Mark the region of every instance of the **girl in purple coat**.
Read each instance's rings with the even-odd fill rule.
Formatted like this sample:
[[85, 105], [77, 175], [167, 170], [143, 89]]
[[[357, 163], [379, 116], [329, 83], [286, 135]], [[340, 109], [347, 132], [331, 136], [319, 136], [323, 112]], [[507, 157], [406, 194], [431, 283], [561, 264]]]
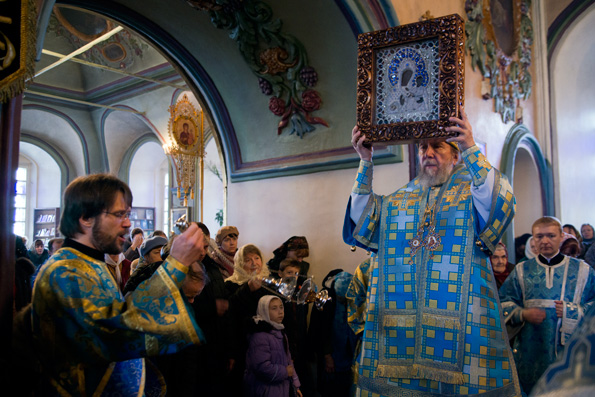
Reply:
[[257, 315], [253, 318], [254, 322], [249, 329], [248, 340], [249, 345], [246, 357], [246, 369], [244, 378], [245, 396], [250, 397], [282, 397], [295, 396], [302, 397], [299, 387], [300, 383], [289, 352], [287, 339], [283, 330], [284, 306], [280, 298], [272, 295], [265, 295], [258, 301]]

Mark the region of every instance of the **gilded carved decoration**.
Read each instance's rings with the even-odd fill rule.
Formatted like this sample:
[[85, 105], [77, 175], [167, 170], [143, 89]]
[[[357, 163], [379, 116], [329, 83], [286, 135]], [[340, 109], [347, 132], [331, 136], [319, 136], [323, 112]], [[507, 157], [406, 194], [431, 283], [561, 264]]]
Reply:
[[188, 4], [199, 10], [209, 12], [212, 22], [217, 28], [229, 31], [229, 37], [236, 41], [244, 59], [258, 79], [258, 83], [262, 93], [269, 96], [269, 110], [281, 118], [276, 133], [281, 134], [284, 129], [290, 127], [289, 134], [295, 134], [301, 138], [305, 134], [314, 130], [314, 124], [329, 125], [324, 119], [313, 116], [314, 112], [320, 109], [322, 101], [320, 94], [312, 88], [317, 84], [318, 74], [309, 64], [306, 51], [300, 41], [293, 36], [282, 31], [282, 20], [273, 18], [272, 8], [260, 0], [187, 0]]
[[533, 41], [533, 30], [530, 16], [531, 0], [466, 0], [465, 7], [468, 18], [466, 25], [467, 42], [466, 47], [472, 58], [471, 62], [474, 70], [478, 69], [486, 81], [483, 98], [487, 99], [492, 98], [494, 102], [494, 111], [500, 114], [504, 122], [513, 121], [522, 122], [522, 113], [519, 101], [528, 99], [531, 95], [532, 81], [529, 69], [531, 62], [531, 48]]
[[[202, 110], [197, 110], [190, 101], [187, 95], [184, 95], [181, 100], [174, 105], [170, 106], [169, 110], [171, 115], [168, 124], [169, 140], [169, 144], [164, 145], [164, 152], [171, 157], [175, 166], [178, 191], [178, 198], [182, 199], [184, 207], [188, 205], [188, 198], [193, 199], [195, 190], [194, 186], [196, 178], [196, 162], [199, 161], [200, 182], [199, 191], [202, 197], [203, 187], [204, 157], [205, 153], [204, 140], [204, 115]], [[200, 196], [201, 210], [201, 220], [202, 218], [202, 198]]]
[[463, 19], [456, 14], [358, 35], [357, 113], [357, 124], [366, 137], [366, 142], [409, 143], [421, 139], [447, 137], [454, 134], [443, 129], [450, 125], [449, 117], [459, 116], [459, 105], [464, 104], [464, 46]]

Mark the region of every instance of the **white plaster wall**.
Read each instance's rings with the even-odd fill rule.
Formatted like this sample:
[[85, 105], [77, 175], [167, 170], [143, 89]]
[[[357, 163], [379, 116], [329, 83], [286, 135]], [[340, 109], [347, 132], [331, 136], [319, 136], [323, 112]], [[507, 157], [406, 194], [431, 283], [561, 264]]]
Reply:
[[210, 139], [206, 146], [204, 162], [205, 166], [204, 171], [203, 213], [203, 217], [202, 221], [208, 228], [213, 238], [220, 227], [215, 220], [215, 215], [219, 210], [224, 208], [224, 187], [223, 183], [213, 172], [208, 169], [209, 164], [217, 168], [221, 176], [222, 174], [222, 166], [219, 153], [214, 139]]
[[131, 164], [129, 178], [129, 185], [133, 194], [133, 206], [138, 207], [155, 207], [158, 215], [163, 211], [163, 200], [159, 199], [162, 197], [163, 182], [159, 178], [160, 174], [159, 170], [162, 163], [165, 159], [165, 155], [161, 146], [153, 142], [149, 142], [141, 146], [135, 154]]
[[[354, 254], [342, 239], [342, 228], [346, 206], [356, 176], [356, 169], [348, 169], [295, 176], [229, 184], [228, 224], [239, 228], [239, 246], [250, 243], [256, 244], [262, 251], [266, 262], [273, 257], [272, 251], [293, 235], [305, 235], [310, 245], [310, 255], [306, 260], [311, 264], [310, 273], [314, 275], [318, 287], [329, 271], [338, 268], [351, 272], [367, 257], [365, 251], [358, 248]], [[405, 152], [404, 161], [398, 164], [383, 165], [375, 167], [374, 184], [376, 194], [389, 194], [409, 181], [408, 159]]]
[[591, 6], [569, 29], [560, 41], [552, 57], [551, 68], [555, 122], [553, 126], [557, 157], [555, 173], [559, 196], [559, 205], [558, 214], [562, 222], [577, 225], [595, 222], [595, 214], [591, 211], [595, 194], [595, 185], [593, 181], [595, 174], [595, 107], [595, 81], [592, 74], [595, 69], [595, 41], [584, 39], [595, 37], [595, 6]]
[[529, 151], [523, 148], [518, 149], [515, 160], [514, 179], [514, 189], [516, 201], [516, 210], [514, 226], [514, 230], [515, 236], [519, 236], [525, 233], [532, 233], [531, 229], [532, 223], [543, 215], [543, 208], [541, 196], [541, 188], [539, 174], [534, 160]]

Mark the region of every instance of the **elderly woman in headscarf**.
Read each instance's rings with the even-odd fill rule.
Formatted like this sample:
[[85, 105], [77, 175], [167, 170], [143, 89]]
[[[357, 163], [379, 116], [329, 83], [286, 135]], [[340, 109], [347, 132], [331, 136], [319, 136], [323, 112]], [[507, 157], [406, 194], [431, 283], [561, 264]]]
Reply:
[[578, 239], [572, 234], [564, 232], [563, 234], [562, 241], [560, 244], [560, 252], [565, 255], [576, 258], [580, 257], [581, 251], [581, 246]]
[[500, 241], [496, 246], [494, 251], [490, 257], [490, 262], [492, 266], [493, 273], [496, 281], [497, 288], [500, 289], [500, 288], [510, 273], [514, 268], [515, 265], [508, 261], [508, 253], [505, 245]]
[[258, 247], [252, 244], [246, 244], [239, 249], [234, 258], [234, 274], [225, 280], [225, 286], [229, 299], [229, 310], [234, 336], [230, 342], [230, 346], [232, 358], [232, 368], [231, 379], [233, 383], [232, 388], [233, 395], [242, 395], [242, 383], [245, 366], [245, 357], [247, 348], [246, 329], [247, 322], [255, 315], [260, 298], [271, 293], [262, 287], [262, 279], [269, 276], [269, 269], [264, 263], [261, 251]]

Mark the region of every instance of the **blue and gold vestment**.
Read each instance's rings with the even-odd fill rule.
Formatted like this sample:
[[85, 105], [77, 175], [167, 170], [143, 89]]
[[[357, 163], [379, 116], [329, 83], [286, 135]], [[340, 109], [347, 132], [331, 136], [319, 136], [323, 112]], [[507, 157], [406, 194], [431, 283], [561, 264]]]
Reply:
[[[487, 257], [482, 249], [493, 250], [514, 215], [514, 195], [505, 177], [492, 167], [477, 147], [473, 146], [461, 154], [465, 164], [457, 164], [447, 182], [440, 186], [423, 189], [417, 178], [391, 195], [381, 196], [372, 193], [372, 162], [362, 161], [353, 191], [354, 195], [368, 195], [367, 204], [356, 224], [351, 218], [351, 200], [348, 206], [343, 233], [346, 242], [374, 251], [369, 262], [356, 272], [350, 293], [355, 302], [349, 319], [355, 332], [362, 331], [362, 349], [357, 365], [358, 396], [394, 396], [463, 395], [483, 393], [487, 396], [507, 396], [520, 395], [518, 380], [499, 307], [498, 293]], [[422, 219], [426, 208], [435, 204], [434, 227], [442, 242], [432, 251], [423, 245], [413, 258], [409, 244], [427, 218]], [[490, 184], [483, 200], [485, 217], [479, 217], [474, 189]]]
[[96, 396], [103, 395], [140, 396], [148, 394], [149, 390], [161, 389], [151, 378], [147, 376], [150, 366], [144, 357], [161, 354], [175, 353], [192, 344], [198, 344], [204, 339], [201, 331], [189, 311], [180, 288], [189, 269], [170, 256], [152, 276], [124, 298], [115, 279], [104, 262], [92, 258], [73, 248], [62, 248], [54, 254], [41, 270], [35, 283], [32, 308], [32, 325], [35, 347], [38, 351], [44, 373], [59, 396]]
[[559, 355], [555, 362], [549, 366], [534, 387], [531, 393], [531, 397], [562, 396], [574, 397], [595, 395], [595, 306], [591, 305], [588, 309], [565, 346], [563, 354]]
[[[500, 289], [500, 297], [506, 322], [514, 327], [523, 326], [514, 338], [513, 351], [520, 381], [524, 391], [528, 394], [548, 367], [564, 349], [566, 343], [584, 314], [595, 302], [595, 272], [586, 262], [566, 256], [563, 261], [556, 265], [550, 265], [542, 263], [539, 256], [517, 265]], [[522, 321], [522, 308], [539, 308], [545, 310], [547, 316], [541, 324], [537, 325]], [[555, 307], [555, 300], [564, 301], [563, 317], [558, 319]]]

